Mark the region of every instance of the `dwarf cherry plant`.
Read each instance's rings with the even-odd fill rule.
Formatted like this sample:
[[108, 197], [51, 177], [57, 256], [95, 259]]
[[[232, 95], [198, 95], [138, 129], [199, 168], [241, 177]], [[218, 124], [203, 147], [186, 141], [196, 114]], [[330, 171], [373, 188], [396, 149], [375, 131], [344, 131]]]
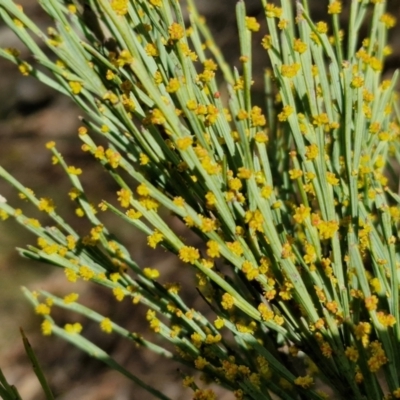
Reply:
[[[50, 293], [24, 291], [42, 317], [43, 335], [59, 335], [133, 380], [161, 399], [168, 398], [138, 379], [87, 338], [79, 322], [59, 327], [51, 314], [53, 306], [71, 310], [97, 322], [104, 332], [114, 334], [201, 371], [206, 378], [230, 390], [237, 399], [325, 399], [328, 395], [319, 389], [321, 381], [334, 398], [369, 399], [400, 398], [399, 249], [398, 245], [399, 201], [389, 175], [400, 158], [399, 135], [393, 92], [396, 79], [381, 80], [383, 60], [392, 51], [386, 44], [387, 31], [396, 21], [385, 9], [386, 0], [351, 1], [347, 26], [341, 30], [342, 1], [330, 0], [326, 5], [328, 22], [311, 20], [308, 1], [282, 0], [280, 5], [262, 0], [264, 21], [246, 16], [245, 2], [238, 1], [236, 11], [241, 55], [236, 69], [230, 67], [217, 47], [203, 18], [198, 15], [193, 0], [187, 0], [188, 14], [183, 14], [180, 3], [174, 0], [51, 0], [38, 2], [55, 23], [45, 33], [11, 0], [0, 0], [0, 16], [34, 55], [36, 64], [28, 64], [14, 47], [0, 50], [0, 55], [15, 63], [23, 75], [32, 75], [74, 100], [87, 113], [78, 132], [83, 150], [98, 161], [119, 186], [113, 201], [93, 205], [79, 178], [82, 171], [64, 161], [54, 142], [47, 143], [55, 163], [65, 170], [73, 186], [68, 196], [77, 204], [77, 214], [90, 220], [91, 231], [80, 234], [57, 213], [53, 200], [35, 195], [0, 167], [0, 175], [54, 222], [49, 228], [2, 200], [0, 217], [13, 217], [37, 236], [37, 244], [20, 250], [22, 255], [63, 268], [67, 281], [86, 280], [110, 288], [118, 301], [128, 297], [147, 308], [146, 318], [151, 329], [174, 347], [173, 352], [113, 322], [112, 315], [103, 315], [80, 304], [75, 292], [60, 298]], [[108, 212], [146, 234], [149, 247], [164, 247], [197, 272], [197, 282], [192, 289], [211, 309], [207, 315], [186, 305], [179, 292], [179, 283], [165, 283], [158, 270], [139, 266], [118, 238], [102, 221], [102, 212]], [[265, 73], [265, 104], [257, 104], [252, 89], [252, 49], [265, 55], [267, 69]], [[196, 246], [166, 223], [161, 209], [167, 209], [197, 235]], [[216, 399], [214, 392], [188, 375], [183, 382], [194, 390], [193, 399]], [[253, 43], [252, 34], [263, 28], [266, 32], [260, 43]], [[368, 28], [369, 36], [360, 38], [361, 28]]]

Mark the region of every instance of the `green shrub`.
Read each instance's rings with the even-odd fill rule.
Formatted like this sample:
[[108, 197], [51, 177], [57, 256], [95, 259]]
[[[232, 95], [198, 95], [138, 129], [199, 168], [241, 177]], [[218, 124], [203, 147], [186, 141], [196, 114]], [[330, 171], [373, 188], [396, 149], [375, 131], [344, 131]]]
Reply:
[[[122, 373], [162, 399], [168, 397], [148, 387], [87, 338], [79, 322], [60, 327], [50, 314], [53, 306], [71, 310], [97, 322], [101, 330], [124, 338], [202, 372], [205, 378], [232, 391], [236, 399], [325, 399], [319, 381], [339, 398], [364, 399], [400, 398], [399, 256], [398, 235], [400, 199], [391, 183], [399, 156], [399, 129], [394, 92], [396, 79], [382, 80], [383, 61], [391, 50], [386, 44], [387, 30], [394, 25], [394, 17], [385, 12], [386, 0], [352, 0], [345, 34], [340, 28], [341, 1], [331, 0], [327, 6], [330, 23], [311, 21], [308, 1], [281, 0], [281, 7], [262, 0], [267, 34], [253, 46], [252, 34], [261, 28], [255, 17], [247, 17], [243, 0], [236, 7], [240, 47], [240, 70], [227, 64], [191, 0], [187, 22], [177, 0], [87, 0], [84, 4], [60, 0], [41, 1], [41, 5], [55, 24], [44, 33], [12, 0], [0, 1], [0, 16], [35, 56], [35, 65], [23, 60], [16, 49], [0, 49], [0, 55], [17, 64], [22, 75], [31, 75], [73, 99], [87, 113], [79, 130], [83, 150], [96, 159], [119, 186], [115, 199], [94, 206], [80, 181], [81, 170], [65, 162], [54, 142], [47, 143], [55, 161], [66, 171], [73, 187], [68, 196], [77, 204], [77, 212], [92, 224], [89, 234], [81, 234], [58, 215], [53, 199], [37, 196], [0, 167], [0, 175], [54, 222], [47, 228], [3, 200], [0, 205], [2, 219], [12, 216], [38, 237], [38, 243], [20, 251], [22, 255], [62, 268], [69, 282], [83, 279], [109, 288], [119, 301], [128, 296], [148, 309], [146, 316], [150, 328], [162, 337], [169, 350], [118, 325], [112, 318], [79, 304], [75, 292], [62, 299], [48, 292], [25, 292], [43, 318], [42, 333], [58, 335]], [[179, 293], [179, 283], [165, 283], [157, 270], [137, 265], [115, 231], [110, 232], [102, 220], [103, 211], [147, 234], [150, 248], [164, 247], [197, 273], [191, 291], [202, 298], [211, 312], [190, 309]], [[265, 104], [257, 103], [252, 88], [252, 46], [270, 60], [265, 76]], [[212, 390], [187, 375], [183, 383], [194, 390], [193, 399], [215, 399]], [[194, 242], [178, 233], [165, 220], [165, 209], [197, 235]], [[369, 37], [360, 37], [360, 29], [368, 23]], [[38, 38], [51, 51], [45, 51], [36, 43]]]

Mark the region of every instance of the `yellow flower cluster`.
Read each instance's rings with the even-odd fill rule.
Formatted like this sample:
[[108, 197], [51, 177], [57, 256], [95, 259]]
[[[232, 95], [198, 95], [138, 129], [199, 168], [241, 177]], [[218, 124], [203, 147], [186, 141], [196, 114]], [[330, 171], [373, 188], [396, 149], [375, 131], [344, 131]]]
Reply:
[[168, 31], [169, 35], [169, 39], [172, 41], [177, 41], [183, 38], [185, 34], [185, 32], [184, 27], [183, 27], [179, 24], [175, 22], [169, 26]]
[[123, 16], [128, 13], [128, 7], [129, 3], [128, 0], [111, 0], [111, 8], [114, 10], [117, 15], [122, 16]]
[[256, 18], [252, 17], [245, 17], [245, 20], [246, 28], [254, 32], [258, 32], [260, 28], [260, 24], [257, 22]]
[[225, 293], [222, 297], [222, 299], [221, 304], [223, 308], [227, 310], [231, 309], [234, 305], [235, 304], [235, 300], [233, 296], [228, 293]]
[[144, 268], [143, 271], [144, 275], [148, 278], [152, 280], [153, 280], [157, 279], [160, 275], [159, 271], [156, 269], [148, 268]]
[[341, 13], [342, 9], [342, 2], [337, 0], [335, 0], [329, 4], [328, 9], [328, 14], [337, 14]]
[[39, 201], [38, 205], [38, 209], [41, 211], [46, 211], [44, 212], [50, 213], [54, 211], [55, 209], [54, 201], [52, 199], [48, 198], [41, 198]]
[[265, 6], [265, 10], [267, 18], [280, 18], [282, 13], [282, 8], [278, 7], [271, 3], [269, 3]]
[[193, 247], [189, 246], [183, 246], [179, 251], [179, 257], [183, 262], [193, 264], [198, 260], [199, 260], [200, 256], [199, 250]]
[[300, 54], [302, 54], [306, 51], [308, 47], [307, 44], [300, 39], [295, 39], [294, 42], [293, 49]]
[[372, 372], [376, 372], [385, 364], [389, 361], [385, 354], [384, 350], [382, 349], [382, 345], [379, 341], [375, 341], [371, 343], [370, 342], [369, 348], [371, 355], [367, 362], [369, 370]]
[[333, 220], [329, 221], [325, 221], [321, 220], [319, 216], [316, 214], [312, 214], [312, 224], [317, 227], [321, 240], [331, 239], [339, 229], [339, 224], [337, 221]]
[[113, 329], [113, 325], [111, 320], [109, 318], [105, 318], [100, 322], [100, 326], [101, 330], [105, 332], [106, 333], [111, 333]]
[[299, 63], [295, 63], [293, 64], [283, 64], [281, 67], [281, 72], [282, 76], [289, 78], [292, 78], [296, 76], [299, 71], [301, 67]]
[[65, 331], [70, 334], [79, 334], [82, 330], [83, 328], [81, 324], [77, 322], [72, 324], [68, 323], [64, 326]]
[[304, 388], [308, 388], [312, 386], [314, 384], [314, 380], [312, 376], [307, 375], [305, 376], [301, 376], [296, 378], [294, 381], [295, 384]]
[[161, 242], [164, 238], [164, 237], [160, 231], [156, 230], [149, 236], [148, 235], [147, 241], [148, 245], [152, 248], [156, 248], [157, 244]]
[[371, 332], [372, 328], [370, 323], [366, 322], [360, 322], [359, 324], [354, 327], [354, 332], [357, 340], [361, 340], [363, 347], [367, 346], [369, 342], [369, 336]]

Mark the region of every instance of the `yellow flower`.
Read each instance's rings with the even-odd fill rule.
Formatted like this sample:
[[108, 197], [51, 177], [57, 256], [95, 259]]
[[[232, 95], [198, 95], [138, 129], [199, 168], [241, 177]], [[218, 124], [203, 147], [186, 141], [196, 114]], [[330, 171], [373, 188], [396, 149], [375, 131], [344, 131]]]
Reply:
[[122, 207], [127, 208], [129, 207], [131, 199], [132, 199], [132, 194], [130, 190], [123, 188], [117, 192], [118, 196], [118, 200], [120, 203]]
[[155, 108], [151, 111], [149, 119], [152, 124], [157, 125], [163, 125], [166, 121], [166, 119], [163, 114], [158, 108]]
[[65, 296], [64, 297], [63, 301], [65, 304], [69, 304], [75, 302], [79, 297], [80, 296], [76, 293], [71, 293]]
[[295, 384], [304, 388], [308, 388], [315, 383], [312, 377], [308, 375], [305, 376], [296, 378], [294, 381]]
[[117, 301], [121, 301], [123, 300], [125, 296], [125, 292], [123, 288], [119, 287], [115, 287], [117, 288], [113, 288], [112, 293], [113, 291], [113, 294], [117, 300]]
[[387, 314], [381, 311], [379, 312], [377, 312], [377, 317], [380, 323], [385, 327], [393, 327], [396, 323], [397, 322], [395, 317], [391, 314]]
[[225, 324], [224, 320], [222, 318], [218, 317], [217, 318], [214, 322], [214, 326], [218, 329], [222, 329], [222, 328]]
[[69, 166], [67, 169], [67, 172], [72, 175], [80, 175], [82, 174], [82, 170], [81, 168], [77, 168], [73, 166]]
[[168, 31], [170, 40], [177, 41], [184, 37], [185, 33], [185, 31], [183, 27], [179, 24], [175, 22], [173, 24], [169, 26]]
[[71, 282], [76, 282], [78, 278], [78, 277], [77, 273], [72, 269], [70, 268], [66, 268], [65, 267], [64, 272], [68, 281]]
[[191, 387], [194, 383], [194, 377], [188, 376], [186, 376], [183, 381], [183, 386], [186, 387]]
[[309, 243], [306, 243], [305, 245], [305, 249], [306, 253], [303, 258], [306, 264], [312, 264], [316, 261], [317, 255], [315, 249], [313, 245]]
[[149, 0], [151, 5], [152, 5], [156, 7], [161, 7], [162, 5], [162, 1], [164, 0]]
[[258, 209], [253, 212], [246, 212], [245, 217], [245, 222], [248, 223], [250, 229], [255, 231], [262, 232], [264, 231], [263, 225], [264, 221], [264, 218], [261, 212]]
[[242, 109], [241, 108], [238, 112], [237, 117], [238, 120], [240, 121], [244, 120], [248, 118], [248, 114], [246, 110]]
[[110, 148], [105, 151], [105, 156], [107, 160], [111, 167], [115, 169], [116, 168], [119, 166], [120, 158], [121, 160], [121, 155], [117, 152]]
[[171, 78], [168, 83], [166, 87], [167, 92], [172, 93], [173, 93], [177, 92], [180, 87], [180, 84], [178, 79], [176, 78]]
[[163, 240], [164, 238], [161, 232], [155, 230], [152, 234], [148, 236], [147, 241], [148, 245], [152, 248], [156, 248], [157, 244]]
[[223, 308], [227, 310], [232, 308], [234, 306], [235, 302], [233, 296], [228, 293], [225, 293], [222, 297], [222, 299], [221, 304]]
[[204, 61], [203, 64], [205, 70], [214, 71], [216, 71], [218, 69], [218, 65], [211, 59], [208, 59]]
[[279, 121], [283, 122], [287, 120], [289, 116], [293, 113], [294, 110], [293, 109], [290, 105], [285, 105], [283, 108], [282, 112], [278, 114], [278, 117]]
[[159, 53], [157, 47], [152, 43], [148, 43], [145, 47], [145, 51], [148, 56], [155, 57], [159, 56]]
[[316, 24], [316, 28], [318, 33], [323, 34], [327, 33], [328, 29], [328, 26], [326, 22], [322, 21], [321, 21]]
[[290, 65], [283, 64], [281, 67], [281, 72], [282, 76], [286, 77], [291, 78], [295, 77], [297, 73], [300, 69], [300, 65], [299, 63], [296, 63], [292, 64], [288, 64]]
[[252, 172], [251, 170], [244, 167], [239, 167], [238, 170], [237, 176], [241, 179], [248, 179], [252, 176]]
[[64, 327], [67, 333], [72, 334], [79, 334], [82, 330], [82, 325], [79, 323], [75, 323], [73, 324], [66, 324]]
[[269, 139], [268, 140], [268, 136], [265, 132], [261, 131], [255, 134], [254, 139], [257, 143], [267, 143]]
[[266, 199], [268, 199], [271, 195], [273, 191], [273, 190], [272, 186], [266, 185], [261, 190], [261, 196]]
[[318, 156], [319, 152], [318, 146], [315, 144], [311, 144], [311, 145], [306, 147], [306, 156], [308, 160], [312, 160], [316, 158]]
[[69, 85], [73, 94], [77, 95], [78, 94], [81, 92], [83, 88], [83, 84], [81, 82], [75, 81], [71, 81], [70, 83], [69, 81]]
[[210, 240], [210, 241], [207, 242], [207, 248], [208, 248], [206, 252], [208, 256], [212, 258], [216, 258], [220, 256], [219, 244], [215, 241]]
[[386, 13], [381, 16], [380, 21], [385, 25], [387, 29], [393, 28], [396, 24], [396, 18], [392, 15], [388, 13]]
[[352, 80], [351, 82], [351, 86], [354, 88], [359, 88], [363, 86], [364, 85], [364, 81], [363, 77], [359, 75], [355, 75]]
[[383, 68], [382, 61], [375, 57], [371, 57], [369, 61], [369, 64], [372, 69], [377, 72], [383, 71], [382, 70]]
[[27, 220], [27, 225], [37, 228], [41, 227], [41, 226], [40, 222], [37, 219], [31, 218]]
[[235, 242], [227, 242], [226, 244], [230, 251], [234, 254], [238, 256], [242, 255], [244, 251], [241, 245], [238, 241], [233, 241]]
[[90, 267], [86, 266], [81, 266], [79, 269], [79, 273], [83, 280], [87, 281], [91, 279], [95, 276], [95, 273]]
[[115, 283], [116, 282], [121, 279], [121, 275], [117, 272], [115, 273], [110, 274], [110, 280]]
[[370, 349], [372, 356], [367, 360], [368, 367], [371, 372], [376, 372], [385, 364], [389, 361], [385, 354], [385, 352], [382, 348], [382, 344], [377, 341], [375, 341], [370, 344]]
[[359, 324], [354, 327], [354, 332], [357, 340], [361, 340], [362, 343], [365, 348], [368, 344], [369, 340], [369, 335], [371, 332], [372, 328], [370, 323], [366, 322], [360, 322]]
[[342, 5], [341, 1], [336, 0], [329, 4], [328, 9], [328, 14], [337, 14], [341, 13], [342, 9]]
[[254, 106], [251, 111], [250, 114], [250, 118], [253, 126], [256, 127], [261, 127], [265, 125], [266, 123], [266, 119], [264, 115], [263, 116], [262, 111], [260, 107]]
[[140, 212], [133, 209], [128, 209], [125, 214], [131, 219], [136, 220], [134, 219], [138, 219], [142, 217], [142, 214]]
[[364, 300], [365, 306], [367, 310], [371, 311], [376, 310], [378, 303], [378, 297], [375, 295], [371, 295], [373, 296], [366, 297]]
[[307, 207], [302, 204], [300, 206], [296, 208], [295, 213], [293, 217], [296, 222], [300, 224], [304, 222], [310, 215], [310, 211], [311, 211], [310, 207]]
[[128, 4], [129, 6], [128, 0], [111, 0], [111, 7], [115, 12], [117, 15], [122, 16], [123, 16], [128, 13]]
[[157, 85], [161, 84], [163, 81], [162, 75], [161, 75], [160, 71], [156, 71], [154, 75], [154, 80]]
[[339, 184], [339, 180], [336, 176], [335, 173], [329, 172], [327, 172], [327, 182], [333, 186], [337, 186]]
[[106, 79], [109, 80], [113, 80], [115, 76], [114, 72], [110, 70], [107, 70], [106, 75]]
[[247, 29], [254, 32], [258, 32], [260, 28], [260, 24], [257, 22], [256, 18], [252, 17], [245, 17], [245, 21], [246, 27]]
[[100, 322], [100, 326], [101, 330], [107, 333], [111, 333], [113, 328], [112, 326], [112, 322], [109, 318], [105, 318]]
[[280, 17], [282, 13], [282, 8], [276, 6], [270, 3], [268, 3], [265, 8], [267, 18], [280, 18]]
[[267, 50], [271, 49], [272, 47], [272, 37], [269, 35], [265, 35], [262, 40], [261, 43], [262, 47]]
[[186, 150], [188, 148], [193, 144], [193, 140], [191, 137], [187, 136], [182, 138], [177, 139], [176, 144], [177, 148], [182, 151]]
[[145, 268], [143, 270], [144, 275], [148, 278], [152, 280], [153, 280], [157, 279], [160, 275], [159, 271], [157, 269]]
[[180, 284], [176, 283], [168, 283], [163, 286], [167, 289], [167, 291], [173, 294], [178, 294], [181, 288]]
[[355, 362], [357, 361], [359, 357], [359, 353], [357, 349], [355, 347], [351, 346], [346, 348], [345, 353], [346, 356], [350, 361]]
[[[204, 358], [199, 356], [199, 357], [196, 358], [196, 360], [194, 360], [194, 365], [197, 369], [202, 370], [208, 363], [208, 361]], [[204, 397], [199, 397], [199, 399], [204, 399]]]
[[301, 54], [305, 52], [306, 51], [308, 47], [306, 43], [305, 43], [300, 39], [295, 39], [293, 49], [297, 52]]
[[136, 188], [136, 192], [141, 196], [148, 196], [150, 193], [150, 189], [143, 183]]
[[228, 181], [228, 186], [230, 190], [239, 191], [242, 187], [242, 183], [240, 179], [238, 178], [230, 178]]
[[216, 400], [217, 398], [215, 392], [211, 389], [196, 389], [193, 396], [193, 400]]
[[200, 255], [199, 250], [193, 247], [189, 246], [183, 246], [179, 251], [179, 257], [182, 261], [187, 263], [194, 264], [200, 257]]
[[35, 312], [38, 314], [43, 315], [49, 315], [50, 313], [50, 308], [47, 304], [43, 303], [39, 303], [35, 308]]
[[2, 210], [0, 210], [0, 219], [4, 221], [9, 218], [9, 216], [6, 211]]
[[289, 170], [289, 176], [291, 180], [294, 180], [299, 178], [304, 175], [303, 174], [302, 170], [298, 169], [293, 169]]
[[211, 218], [203, 217], [205, 216], [200, 215], [199, 217], [201, 221], [200, 228], [202, 232], [206, 233], [214, 231], [217, 227], [216, 220]]
[[150, 162], [150, 158], [145, 154], [144, 153], [140, 153], [139, 157], [140, 163], [140, 165], [146, 165]]
[[286, 19], [281, 18], [279, 21], [278, 26], [278, 28], [282, 30], [286, 29], [289, 23], [290, 22]]
[[325, 125], [329, 123], [329, 119], [327, 114], [326, 113], [322, 113], [313, 117], [313, 124], [317, 126], [320, 126]]
[[260, 303], [258, 307], [258, 311], [259, 311], [263, 319], [263, 320], [268, 321], [272, 320], [274, 317], [274, 313], [266, 304], [262, 303]]
[[49, 213], [53, 212], [55, 208], [55, 206], [53, 200], [49, 198], [41, 198], [38, 204], [38, 209], [41, 211], [45, 211]]
[[46, 320], [44, 320], [41, 325], [42, 334], [45, 336], [51, 335], [52, 331], [52, 325], [50, 321]]
[[246, 278], [250, 281], [253, 280], [259, 275], [259, 271], [257, 267], [252, 264], [251, 262], [246, 260], [246, 261], [243, 262], [242, 267], [242, 272], [246, 274]]
[[322, 240], [333, 238], [334, 234], [336, 233], [339, 228], [339, 226], [338, 222], [333, 220], [329, 221], [324, 221], [320, 220], [317, 226], [318, 231]]

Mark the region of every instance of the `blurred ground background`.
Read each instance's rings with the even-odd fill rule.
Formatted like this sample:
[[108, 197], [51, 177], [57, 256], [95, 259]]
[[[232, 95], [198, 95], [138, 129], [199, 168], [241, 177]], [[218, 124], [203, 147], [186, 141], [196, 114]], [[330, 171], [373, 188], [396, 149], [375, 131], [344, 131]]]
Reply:
[[[16, 245], [22, 247], [34, 240], [30, 234], [9, 220], [0, 224], [0, 365], [9, 380], [17, 386], [24, 400], [35, 400], [43, 398], [40, 388], [23, 351], [18, 328], [23, 327], [37, 353], [58, 398], [66, 400], [73, 399], [91, 400], [126, 399], [143, 399], [152, 398], [117, 374], [108, 370], [69, 345], [55, 338], [42, 338], [39, 332], [40, 319], [35, 315], [20, 291], [20, 286], [25, 285], [32, 289], [46, 289], [63, 296], [73, 290], [79, 292], [83, 302], [124, 323], [132, 330], [146, 330], [146, 326], [137, 327], [144, 314], [126, 303], [118, 304], [104, 291], [94, 286], [72, 287], [66, 281], [61, 271], [55, 271], [47, 266], [30, 262], [19, 257], [15, 249]], [[51, 165], [50, 156], [44, 145], [48, 140], [56, 140], [59, 149], [70, 164], [81, 167], [84, 171], [83, 180], [95, 204], [115, 189], [111, 181], [106, 180], [103, 171], [80, 151], [80, 143], [76, 134], [80, 112], [70, 101], [30, 78], [22, 77], [13, 65], [0, 59], [0, 164], [23, 183], [41, 196], [51, 196], [65, 215], [73, 215], [72, 205], [66, 199], [66, 194], [70, 188], [68, 181], [60, 169]], [[182, 388], [179, 375], [173, 362], [161, 362], [157, 356], [132, 347], [127, 352], [127, 344], [100, 333], [97, 327], [85, 326], [85, 332], [105, 348], [111, 350], [118, 360], [170, 397], [177, 400], [191, 398], [191, 392]], [[238, 50], [236, 45], [235, 0], [214, 1], [210, 0], [198, 0], [200, 10], [206, 17], [216, 34], [217, 40], [230, 62], [237, 65]], [[150, 252], [143, 237], [129, 229], [122, 229], [120, 233], [141, 266], [157, 266], [168, 279], [172, 280], [180, 266], [173, 257], [163, 252]], [[390, 33], [394, 54], [388, 58], [386, 72], [389, 76], [400, 64], [400, 31], [398, 27]], [[41, 13], [36, 0], [19, 0], [28, 15], [34, 16], [40, 25], [46, 28], [48, 24]], [[0, 47], [21, 47], [15, 38], [5, 26], [0, 24]], [[5, 197], [14, 205], [18, 198], [8, 185], [0, 180], [0, 194]], [[324, 14], [327, 1], [310, 1], [317, 19]], [[260, 16], [259, 0], [246, 0], [249, 15]], [[261, 71], [266, 62], [265, 52], [255, 52], [255, 70]], [[388, 0], [390, 11], [400, 20], [400, 1]], [[71, 322], [70, 316], [60, 316], [60, 321]], [[221, 392], [221, 399], [230, 399], [232, 395]], [[183, 278], [188, 280], [193, 279], [190, 275]], [[188, 298], [196, 306], [195, 299]]]

